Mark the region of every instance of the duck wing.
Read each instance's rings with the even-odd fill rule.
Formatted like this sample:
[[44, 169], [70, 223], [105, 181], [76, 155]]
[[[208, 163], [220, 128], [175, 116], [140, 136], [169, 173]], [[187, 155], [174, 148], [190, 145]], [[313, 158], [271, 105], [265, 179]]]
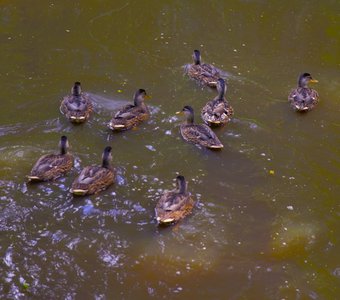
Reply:
[[62, 155], [60, 154], [48, 154], [41, 157], [36, 163], [33, 167], [31, 171], [30, 176], [39, 178], [44, 180], [48, 180], [56, 178], [72, 168], [73, 164], [73, 157], [69, 154]]
[[122, 109], [116, 113], [109, 123], [108, 127], [113, 130], [121, 130], [130, 129], [148, 118], [149, 114], [149, 113], [148, 109], [146, 105], [137, 106], [130, 104], [129, 104]]
[[180, 194], [176, 191], [170, 191], [165, 193], [164, 193], [157, 204], [156, 209], [160, 209], [167, 212], [174, 211], [179, 209], [183, 206], [188, 195], [182, 194]]
[[89, 97], [84, 94], [79, 95], [81, 96], [75, 96], [73, 95], [64, 97], [61, 104], [60, 109], [62, 113], [66, 115], [69, 119], [75, 118], [77, 119], [82, 117], [82, 118], [86, 119], [88, 118], [90, 113], [93, 111], [93, 107], [92, 102]]
[[143, 113], [146, 111], [141, 107], [130, 104], [128, 105], [127, 105], [122, 109], [115, 114], [114, 118], [119, 119], [124, 119], [128, 120], [133, 118], [137, 115], [141, 113]]

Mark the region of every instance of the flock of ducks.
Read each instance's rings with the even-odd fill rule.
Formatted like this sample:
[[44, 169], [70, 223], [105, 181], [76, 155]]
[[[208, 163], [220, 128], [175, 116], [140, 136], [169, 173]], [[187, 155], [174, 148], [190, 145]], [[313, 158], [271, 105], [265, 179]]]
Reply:
[[[191, 78], [197, 81], [202, 86], [207, 86], [217, 90], [217, 96], [206, 104], [201, 111], [201, 117], [205, 124], [194, 124], [194, 109], [190, 106], [184, 106], [182, 110], [175, 114], [184, 114], [185, 120], [180, 126], [180, 133], [185, 141], [211, 149], [220, 149], [224, 146], [211, 128], [218, 126], [223, 126], [229, 122], [234, 112], [226, 98], [227, 85], [223, 77], [223, 72], [212, 65], [201, 62], [201, 56], [199, 50], [194, 50], [193, 57], [193, 63], [185, 66], [185, 73]], [[111, 154], [112, 148], [108, 145], [103, 152], [101, 165], [86, 166], [73, 182], [69, 192], [76, 196], [82, 196], [96, 194], [106, 189], [115, 182], [116, 175], [115, 170], [111, 165], [112, 156]], [[176, 189], [163, 193], [155, 207], [156, 219], [159, 225], [166, 225], [173, 224], [192, 212], [195, 202], [187, 188], [187, 183], [184, 177], [180, 175], [176, 177]], [[28, 178], [29, 182], [51, 181], [64, 175], [73, 168], [74, 156], [68, 152], [69, 143], [66, 136], [62, 136], [59, 145], [61, 151], [57, 154], [48, 154], [41, 157], [34, 165]], [[130, 130], [149, 118], [150, 113], [144, 101], [148, 96], [144, 89], [138, 89], [134, 95], [133, 104], [128, 104], [115, 113], [108, 124], [108, 128], [114, 131]], [[82, 123], [87, 121], [93, 111], [92, 99], [86, 94], [82, 92], [80, 82], [75, 82], [70, 95], [64, 97], [60, 106], [60, 111], [73, 123]], [[318, 102], [319, 97], [316, 91], [308, 87], [309, 83], [316, 82], [309, 73], [304, 73], [299, 76], [297, 88], [293, 89], [288, 98], [291, 105], [296, 111], [310, 111]]]

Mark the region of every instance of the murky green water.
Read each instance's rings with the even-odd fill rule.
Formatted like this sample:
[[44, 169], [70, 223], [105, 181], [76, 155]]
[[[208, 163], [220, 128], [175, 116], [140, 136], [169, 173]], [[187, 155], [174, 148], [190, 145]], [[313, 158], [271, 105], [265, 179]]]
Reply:
[[[339, 18], [340, 5], [338, 1], [281, 2], [249, 1], [108, 1], [72, 3], [68, 1], [0, 1], [1, 108], [0, 141], [0, 298], [69, 299], [145, 299], [149, 298], [198, 299], [336, 299], [340, 293], [339, 158], [340, 23]], [[235, 111], [234, 122], [216, 132], [225, 146], [222, 152], [204, 151], [182, 141], [178, 132], [179, 121], [173, 114], [186, 104], [194, 107], [197, 113], [215, 92], [200, 89], [183, 75], [181, 66], [190, 61], [194, 48], [200, 49], [205, 60], [230, 73], [228, 96]], [[197, 203], [192, 216], [176, 226], [163, 230], [157, 228], [154, 218], [154, 207], [162, 190], [171, 188], [177, 172], [186, 176]], [[116, 185], [96, 196], [73, 200], [67, 189], [83, 166], [99, 162], [102, 150], [107, 144], [113, 147], [114, 164], [119, 174]], [[61, 134], [68, 135], [77, 166], [66, 178], [54, 182], [30, 186], [25, 183], [25, 176], [41, 154], [55, 151]], [[129, 101], [137, 88], [144, 88], [151, 96], [152, 118], [137, 130], [113, 135], [104, 126], [115, 108]], [[96, 112], [89, 122], [82, 126], [72, 126], [59, 112], [60, 100], [78, 79], [94, 99]], [[300, 72], [309, 72], [320, 82], [316, 87], [322, 100], [315, 110], [307, 114], [295, 114], [286, 102]]]

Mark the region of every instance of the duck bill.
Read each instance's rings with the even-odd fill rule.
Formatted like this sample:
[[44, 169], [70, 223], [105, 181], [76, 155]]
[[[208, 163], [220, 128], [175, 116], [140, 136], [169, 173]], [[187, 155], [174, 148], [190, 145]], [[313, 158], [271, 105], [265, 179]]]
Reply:
[[308, 82], [313, 83], [318, 83], [319, 81], [315, 79], [312, 79]]
[[174, 114], [179, 115], [183, 114], [183, 111], [178, 111]]

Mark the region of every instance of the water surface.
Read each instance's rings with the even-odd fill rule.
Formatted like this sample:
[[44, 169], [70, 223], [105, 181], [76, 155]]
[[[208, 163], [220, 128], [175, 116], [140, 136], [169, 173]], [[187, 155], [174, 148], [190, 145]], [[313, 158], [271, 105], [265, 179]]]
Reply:
[[[89, 299], [162, 299], [336, 299], [340, 293], [339, 226], [339, 78], [340, 52], [339, 1], [320, 2], [290, 1], [270, 4], [264, 1], [113, 1], [52, 2], [6, 1], [0, 2], [1, 111], [0, 142], [0, 298]], [[184, 77], [182, 66], [190, 62], [192, 50], [201, 49], [203, 59], [228, 72], [228, 98], [235, 111], [233, 122], [215, 131], [226, 147], [220, 152], [207, 151], [183, 142], [178, 133], [179, 120], [174, 114], [185, 105], [192, 105], [197, 113], [215, 95], [213, 91], [199, 88], [194, 82]], [[154, 207], [161, 193], [174, 185], [173, 179], [180, 173], [188, 179], [190, 190], [197, 201], [193, 214], [178, 225], [162, 230], [157, 228], [154, 218]], [[116, 184], [101, 194], [74, 200], [67, 190], [83, 166], [100, 162], [101, 153], [106, 145], [111, 145], [118, 176]], [[49, 183], [28, 185], [24, 178], [40, 155], [55, 151], [61, 134], [67, 135], [76, 159], [75, 168], [65, 178]], [[132, 131], [112, 135], [104, 126], [116, 108], [130, 101], [137, 88], [144, 88], [150, 95], [151, 119]], [[69, 92], [74, 81], [81, 81], [83, 87], [94, 99], [95, 113], [88, 123], [75, 127], [59, 114], [60, 99]], [[296, 114], [288, 105], [287, 96], [301, 72], [309, 72], [320, 81], [317, 87], [321, 101], [315, 110], [307, 114]]]

